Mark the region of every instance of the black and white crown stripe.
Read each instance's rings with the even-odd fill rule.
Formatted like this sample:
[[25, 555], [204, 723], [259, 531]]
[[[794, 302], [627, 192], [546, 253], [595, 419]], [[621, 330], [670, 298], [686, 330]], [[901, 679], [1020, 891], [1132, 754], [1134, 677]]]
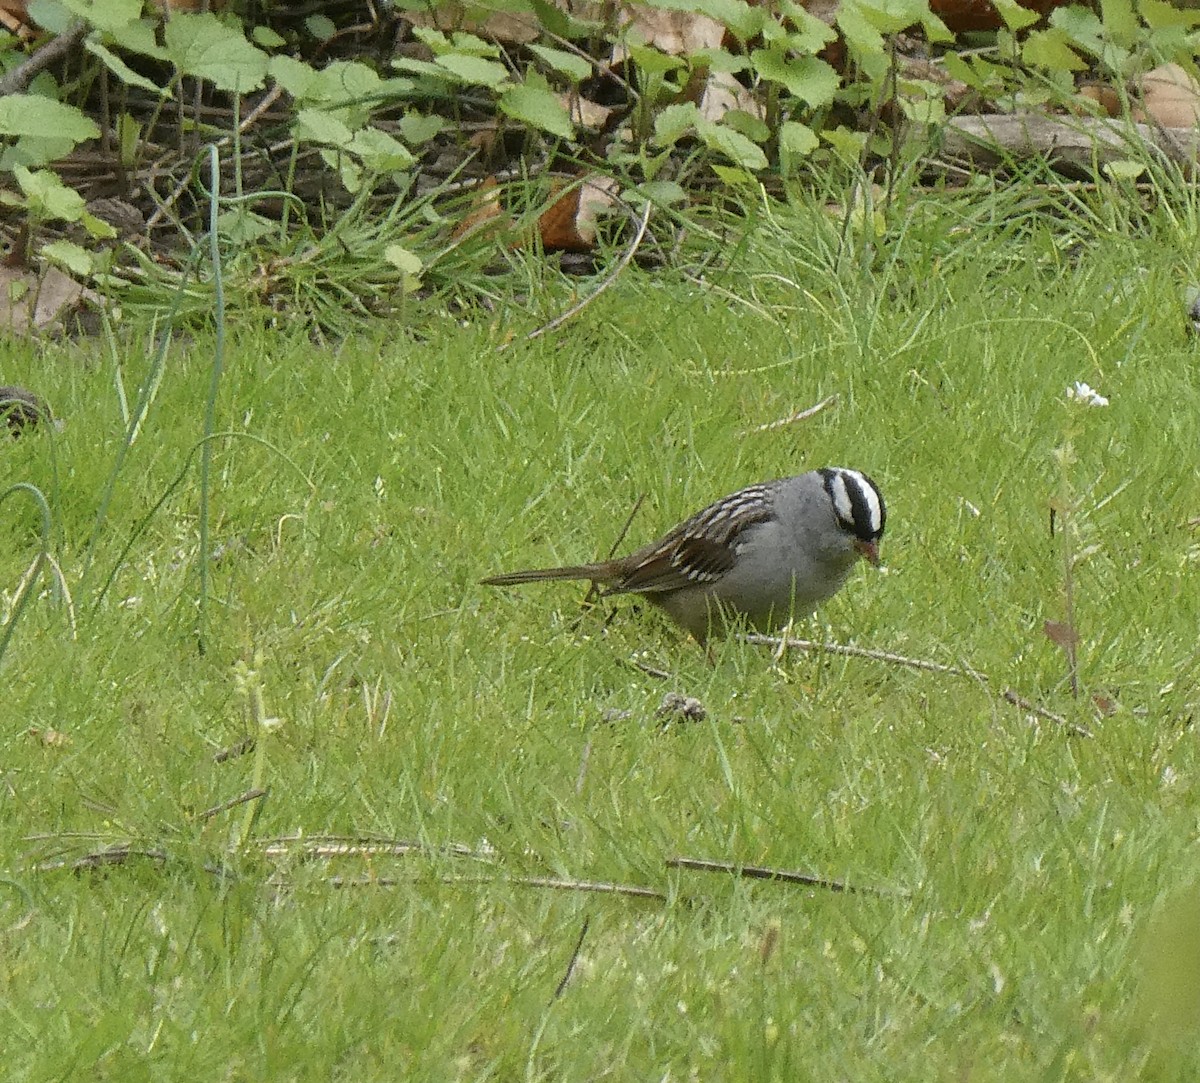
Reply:
[[886, 521], [886, 510], [882, 496], [877, 486], [867, 475], [852, 469], [836, 467], [828, 467], [820, 470], [825, 489], [832, 503], [840, 525], [863, 542], [876, 542], [882, 537]]

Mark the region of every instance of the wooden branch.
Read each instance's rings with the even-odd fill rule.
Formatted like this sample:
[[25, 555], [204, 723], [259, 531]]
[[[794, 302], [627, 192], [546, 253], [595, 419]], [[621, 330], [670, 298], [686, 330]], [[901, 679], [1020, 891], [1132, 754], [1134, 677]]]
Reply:
[[964, 115], [949, 119], [942, 131], [942, 155], [967, 160], [980, 167], [991, 168], [1013, 159], [1044, 158], [1053, 165], [1068, 167], [1072, 172], [1091, 173], [1096, 166], [1127, 158], [1138, 158], [1145, 150], [1166, 160], [1193, 164], [1200, 156], [1200, 132], [1192, 129], [1169, 129], [1115, 119], [1023, 114]]

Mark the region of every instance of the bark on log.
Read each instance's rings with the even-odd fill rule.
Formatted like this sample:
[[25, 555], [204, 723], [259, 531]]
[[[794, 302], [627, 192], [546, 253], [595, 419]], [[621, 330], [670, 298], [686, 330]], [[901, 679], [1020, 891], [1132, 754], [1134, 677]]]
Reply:
[[1182, 165], [1189, 174], [1200, 156], [1200, 130], [1167, 128], [1115, 119], [1024, 114], [965, 115], [948, 119], [942, 134], [942, 157], [968, 162], [975, 166], [992, 169], [1007, 162], [1018, 162], [1035, 157], [1045, 158], [1053, 167], [1076, 175], [1091, 176], [1102, 165], [1122, 159], [1141, 159], [1146, 153]]

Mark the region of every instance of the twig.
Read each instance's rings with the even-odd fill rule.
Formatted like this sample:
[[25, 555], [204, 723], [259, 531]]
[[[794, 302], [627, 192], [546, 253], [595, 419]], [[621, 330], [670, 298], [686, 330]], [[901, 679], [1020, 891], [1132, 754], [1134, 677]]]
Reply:
[[410, 854], [465, 857], [489, 861], [495, 860], [496, 854], [455, 843], [436, 846], [415, 841], [327, 836], [290, 836], [267, 841], [263, 847], [264, 855], [272, 858], [293, 856], [297, 851], [305, 858], [326, 859], [341, 857], [353, 857], [404, 856]]
[[[524, 341], [531, 341], [558, 328], [581, 311], [611, 286], [632, 260], [638, 249], [645, 234], [652, 208], [652, 204], [648, 199], [634, 240], [610, 273], [593, 292], [589, 294], [548, 323], [526, 335]], [[497, 347], [497, 352], [503, 352], [511, 343], [505, 342]]]
[[635, 658], [620, 659], [620, 661], [656, 679], [663, 680], [667, 680], [671, 679], [671, 673], [652, 666]]
[[196, 815], [196, 820], [206, 821], [242, 804], [265, 797], [269, 791], [265, 789], [252, 789], [241, 795], [228, 800], [201, 812]]
[[667, 859], [667, 867], [698, 871], [727, 873], [744, 878], [776, 881], [823, 888], [836, 893], [867, 894], [882, 897], [909, 897], [907, 892], [891, 889], [851, 885], [843, 881], [826, 878], [807, 873], [703, 859], [683, 857]]
[[740, 434], [743, 436], [770, 431], [810, 418], [836, 402], [839, 396], [835, 393], [812, 406], [786, 417], [745, 430]]
[[987, 676], [971, 668], [950, 666], [928, 660], [909, 657], [889, 652], [832, 643], [763, 635], [758, 633], [747, 633], [740, 637], [746, 643], [801, 650], [814, 653], [825, 653], [880, 661], [926, 671], [967, 677], [986, 682]]
[[26, 89], [38, 73], [70, 52], [88, 34], [89, 28], [85, 22], [76, 22], [36, 51], [23, 62], [0, 78], [0, 97], [21, 92]]
[[216, 751], [212, 757], [214, 763], [222, 763], [237, 758], [254, 750], [256, 742], [256, 738], [252, 736], [247, 736], [231, 746]]
[[590, 925], [590, 917], [585, 917], [574, 948], [565, 972], [556, 989], [551, 999], [551, 1004], [561, 997], [572, 975], [578, 959], [582, 946]]
[[1004, 700], [1020, 708], [1058, 725], [1067, 730], [1071, 735], [1086, 738], [1094, 738], [1094, 733], [1085, 727], [1072, 723], [1064, 717], [1037, 705], [1021, 696], [1014, 690], [1010, 688], [1004, 691], [1002, 695]]
[[[665, 902], [668, 896], [656, 890], [636, 885], [539, 877], [520, 877], [502, 878], [459, 876], [436, 877], [436, 882], [450, 885], [497, 884], [616, 895]], [[414, 881], [397, 877], [350, 878], [335, 876], [326, 881], [335, 887], [366, 887], [375, 886], [390, 887]]]

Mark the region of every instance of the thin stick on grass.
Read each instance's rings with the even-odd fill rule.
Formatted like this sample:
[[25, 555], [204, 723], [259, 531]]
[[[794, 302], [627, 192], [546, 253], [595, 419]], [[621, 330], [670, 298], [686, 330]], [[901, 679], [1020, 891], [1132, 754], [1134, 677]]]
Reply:
[[[433, 878], [435, 882], [448, 885], [494, 885], [505, 884], [515, 886], [612, 895], [663, 902], [667, 902], [667, 895], [657, 890], [636, 885], [605, 882], [526, 876], [501, 878], [469, 876], [446, 876]], [[415, 882], [413, 879], [396, 877], [365, 877], [351, 878], [335, 876], [326, 881], [333, 887], [392, 887]]]
[[1072, 723], [1064, 717], [1034, 703], [1021, 696], [1014, 690], [1010, 688], [1003, 692], [1002, 697], [1005, 701], [1023, 710], [1028, 711], [1046, 720], [1053, 722], [1066, 730], [1070, 735], [1086, 738], [1094, 738], [1094, 733], [1085, 727]]
[[666, 860], [667, 867], [696, 871], [725, 873], [743, 878], [766, 880], [823, 888], [835, 893], [864, 894], [882, 897], [909, 897], [909, 893], [902, 890], [854, 885], [841, 881], [798, 871], [688, 857], [676, 857]]
[[834, 393], [814, 405], [783, 418], [756, 426], [743, 431], [740, 435], [744, 436], [771, 431], [811, 418], [838, 401], [838, 394]]
[[243, 794], [198, 813], [195, 818], [200, 821], [206, 821], [249, 801], [256, 801], [266, 796], [270, 792], [266, 789], [252, 789]]
[[[580, 312], [589, 304], [595, 300], [613, 284], [632, 260], [639, 248], [646, 231], [653, 204], [648, 199], [633, 241], [609, 274], [596, 289], [548, 323], [526, 335], [524, 341], [531, 341], [547, 333], [556, 330]], [[502, 352], [511, 344], [506, 342], [497, 346], [497, 352]]]
[[969, 667], [952, 666], [928, 660], [900, 655], [896, 653], [832, 643], [785, 637], [769, 636], [757, 633], [747, 633], [740, 637], [744, 642], [778, 648], [795, 649], [813, 653], [826, 653], [849, 657], [863, 658], [930, 672], [968, 677], [986, 682], [987, 676]]
[[590, 917], [585, 917], [565, 972], [557, 987], [551, 999], [551, 1003], [559, 999], [563, 994], [572, 975], [590, 925]]

